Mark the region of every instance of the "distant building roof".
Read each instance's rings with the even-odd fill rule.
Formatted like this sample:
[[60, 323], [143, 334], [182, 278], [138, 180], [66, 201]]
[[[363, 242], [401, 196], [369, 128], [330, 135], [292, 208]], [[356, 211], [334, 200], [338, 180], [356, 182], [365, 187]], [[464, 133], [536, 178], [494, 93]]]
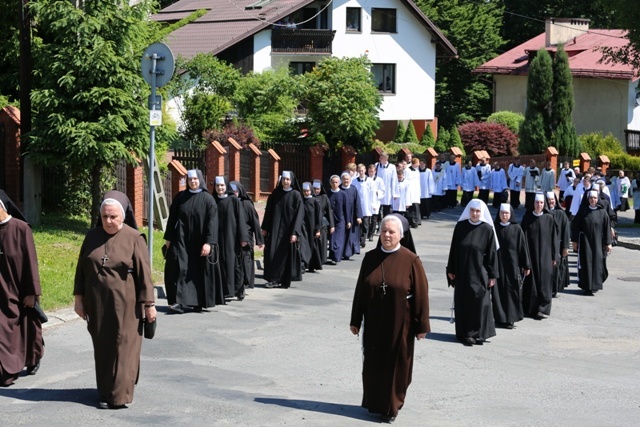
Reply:
[[[589, 30], [565, 43], [564, 48], [569, 57], [569, 64], [573, 77], [592, 77], [631, 80], [635, 80], [635, 70], [629, 65], [617, 63], [608, 63], [603, 60], [602, 47], [622, 47], [628, 44], [625, 30], [608, 30], [596, 29]], [[527, 75], [529, 67], [529, 54], [536, 51], [545, 46], [545, 32], [537, 36], [476, 68], [473, 72], [477, 74]], [[546, 48], [550, 51], [557, 51], [556, 46]]]
[[[199, 53], [209, 53], [215, 55], [283, 19], [292, 13], [313, 3], [316, 0], [274, 0], [270, 1], [244, 0], [223, 1], [219, 0], [181, 0], [157, 12], [151, 19], [158, 22], [175, 22], [188, 16], [195, 11], [203, 9], [208, 10], [205, 15], [171, 33], [166, 41], [175, 55], [190, 58]], [[411, 0], [401, 0], [409, 9], [425, 26], [433, 35], [442, 56], [454, 56], [458, 53], [453, 46], [442, 33], [422, 12]], [[259, 3], [265, 4], [260, 8], [250, 8]]]

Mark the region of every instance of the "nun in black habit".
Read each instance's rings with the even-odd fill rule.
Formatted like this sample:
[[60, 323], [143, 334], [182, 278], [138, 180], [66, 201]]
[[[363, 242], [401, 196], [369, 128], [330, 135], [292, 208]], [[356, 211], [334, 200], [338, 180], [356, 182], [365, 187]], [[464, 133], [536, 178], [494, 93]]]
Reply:
[[495, 220], [494, 225], [500, 249], [498, 251], [498, 269], [499, 275], [496, 285], [491, 289], [493, 312], [496, 326], [513, 329], [514, 323], [523, 319], [523, 313], [521, 297], [521, 285], [524, 277], [530, 274], [530, 259], [524, 234], [516, 219], [513, 207], [507, 203], [502, 203]]
[[239, 198], [237, 198], [227, 179], [222, 176], [216, 176], [214, 184], [214, 199], [217, 205], [218, 229], [219, 262], [225, 299], [235, 297], [240, 301], [244, 300], [245, 294], [241, 257], [243, 247], [247, 246], [249, 239], [248, 230], [246, 224], [245, 211]]
[[246, 288], [254, 289], [255, 281], [255, 261], [254, 248], [257, 244], [261, 249], [264, 245], [264, 240], [260, 230], [260, 225], [258, 213], [256, 211], [254, 204], [243, 185], [238, 181], [232, 181], [230, 184], [236, 195], [240, 200], [244, 208], [246, 224], [248, 232], [249, 238], [248, 244], [241, 249], [241, 262], [243, 269], [243, 283]]
[[267, 281], [266, 287], [272, 288], [276, 287], [289, 288], [292, 278], [296, 278], [301, 268], [299, 260], [299, 240], [303, 233], [302, 228], [304, 213], [303, 201], [293, 171], [283, 171], [280, 181], [268, 199], [261, 228], [265, 239], [264, 264], [264, 277]]
[[531, 274], [526, 277], [522, 289], [522, 299], [524, 315], [540, 320], [549, 316], [551, 312], [552, 298], [552, 277], [553, 269], [557, 262], [555, 252], [557, 247], [554, 217], [544, 208], [545, 198], [544, 193], [537, 193], [534, 197], [534, 209], [526, 212], [521, 222], [521, 226], [525, 235], [531, 261]]
[[592, 295], [599, 290], [603, 290], [603, 284], [609, 275], [606, 266], [606, 256], [610, 254], [612, 249], [611, 229], [610, 220], [602, 201], [595, 190], [587, 193], [588, 203], [587, 207], [580, 209], [571, 224], [571, 239], [574, 250], [578, 250], [578, 286], [588, 295]]
[[470, 346], [474, 344], [482, 345], [484, 341], [496, 335], [490, 296], [490, 288], [494, 286], [499, 275], [497, 253], [499, 246], [491, 217], [485, 203], [479, 199], [473, 199], [467, 204], [454, 230], [446, 271], [448, 278], [454, 288], [455, 325], [457, 339], [465, 345]]
[[302, 186], [302, 192], [304, 203], [304, 208], [305, 212], [303, 224], [304, 234], [304, 240], [301, 244], [301, 254], [305, 267], [311, 272], [322, 269], [320, 249], [316, 243], [319, 239], [321, 235], [320, 230], [322, 227], [320, 206], [316, 198], [312, 197], [311, 183], [305, 182]]
[[312, 187], [314, 196], [317, 200], [320, 207], [321, 215], [321, 222], [320, 237], [315, 242], [321, 257], [321, 264], [327, 263], [328, 236], [334, 232], [334, 221], [332, 209], [327, 195], [324, 188], [319, 180], [314, 180]]
[[556, 297], [558, 292], [563, 291], [570, 283], [568, 263], [568, 255], [570, 246], [570, 223], [568, 218], [561, 206], [555, 192], [550, 191], [546, 193], [546, 206], [550, 214], [554, 217], [556, 229], [556, 265], [553, 270], [552, 279], [553, 283], [552, 296]]
[[190, 306], [197, 312], [205, 308], [225, 303], [219, 267], [218, 232], [217, 206], [212, 196], [208, 193], [205, 180], [200, 170], [196, 169], [187, 171], [188, 189], [178, 193], [172, 202], [164, 238], [166, 242], [165, 284], [170, 310], [175, 313], [183, 313], [185, 307]]

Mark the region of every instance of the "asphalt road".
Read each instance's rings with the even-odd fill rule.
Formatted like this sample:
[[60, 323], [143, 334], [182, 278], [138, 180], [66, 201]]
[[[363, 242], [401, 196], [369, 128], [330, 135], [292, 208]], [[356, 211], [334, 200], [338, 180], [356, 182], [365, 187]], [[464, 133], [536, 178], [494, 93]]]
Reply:
[[[263, 288], [261, 279], [243, 302], [232, 302], [204, 313], [166, 314], [166, 300], [159, 299], [159, 323], [156, 337], [143, 343], [140, 379], [132, 406], [121, 410], [96, 410], [96, 396], [92, 344], [83, 322], [75, 318], [70, 309], [50, 314], [52, 324], [45, 329], [46, 352], [39, 373], [19, 379], [14, 386], [0, 389], [0, 425], [88, 426], [179, 425], [303, 426], [364, 426], [380, 422], [361, 408], [361, 343], [348, 329], [352, 294], [362, 255], [314, 274], [307, 274], [289, 290]], [[454, 325], [449, 322], [452, 291], [446, 287], [444, 270], [454, 224], [461, 209], [438, 214], [413, 233], [429, 279], [432, 334], [417, 344], [413, 379], [405, 404], [395, 424], [406, 426], [628, 426], [640, 424], [640, 274], [638, 252], [617, 246], [608, 261], [610, 275], [604, 290], [589, 298], [573, 284], [553, 302], [551, 318], [540, 321], [525, 319], [513, 330], [498, 330], [498, 335], [482, 346], [466, 347], [455, 341]]]

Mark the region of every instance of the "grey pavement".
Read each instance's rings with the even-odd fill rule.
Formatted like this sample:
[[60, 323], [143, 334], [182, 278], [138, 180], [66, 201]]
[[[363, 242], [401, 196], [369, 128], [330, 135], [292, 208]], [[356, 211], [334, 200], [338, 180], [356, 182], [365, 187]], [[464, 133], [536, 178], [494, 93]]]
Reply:
[[[166, 315], [166, 300], [160, 299], [157, 336], [143, 343], [140, 377], [133, 404], [126, 410], [98, 410], [91, 340], [84, 324], [68, 309], [49, 314], [52, 320], [45, 330], [46, 352], [38, 375], [20, 378], [13, 387], [0, 389], [0, 414], [2, 426], [33, 425], [59, 426], [214, 425], [267, 426], [367, 426], [380, 422], [361, 408], [361, 342], [348, 331], [353, 290], [362, 255], [314, 274], [308, 273], [289, 290], [263, 288], [261, 279], [243, 302], [234, 301], [200, 314]], [[456, 342], [450, 316], [452, 292], [445, 283], [445, 267], [453, 227], [462, 209], [436, 214], [413, 233], [429, 279], [432, 334], [416, 344], [413, 380], [396, 424], [403, 426], [637, 426], [640, 419], [640, 271], [637, 251], [618, 246], [608, 259], [609, 277], [602, 291], [591, 297], [584, 295], [574, 284], [554, 300], [551, 318], [540, 321], [525, 319], [513, 330], [498, 330], [498, 335], [482, 346], [466, 347]]]

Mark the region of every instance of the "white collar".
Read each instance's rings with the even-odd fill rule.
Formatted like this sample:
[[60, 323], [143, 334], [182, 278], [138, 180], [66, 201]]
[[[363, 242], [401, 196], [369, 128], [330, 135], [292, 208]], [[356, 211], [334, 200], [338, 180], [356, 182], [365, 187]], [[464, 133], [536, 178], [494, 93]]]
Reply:
[[538, 217], [542, 216], [544, 213], [544, 211], [540, 212], [541, 213], [536, 213], [535, 210], [531, 212], [533, 213], [533, 214]]
[[228, 197], [228, 194], [225, 193], [221, 195], [217, 194], [216, 193], [217, 197], [221, 198], [224, 198]]
[[201, 192], [204, 190], [201, 188], [196, 189], [198, 190], [193, 190], [189, 188], [189, 192], [194, 193], [192, 194], [196, 194]]
[[292, 188], [294, 187], [288, 187], [290, 188], [286, 189], [283, 187], [282, 186], [283, 191], [288, 192], [294, 189]]
[[401, 244], [399, 242], [398, 245], [394, 248], [390, 250], [386, 250], [383, 246], [380, 246], [380, 249], [385, 253], [392, 253], [397, 251], [401, 248]]
[[0, 225], [4, 224], [11, 220], [12, 218], [12, 217], [10, 214], [5, 220], [0, 222]]

